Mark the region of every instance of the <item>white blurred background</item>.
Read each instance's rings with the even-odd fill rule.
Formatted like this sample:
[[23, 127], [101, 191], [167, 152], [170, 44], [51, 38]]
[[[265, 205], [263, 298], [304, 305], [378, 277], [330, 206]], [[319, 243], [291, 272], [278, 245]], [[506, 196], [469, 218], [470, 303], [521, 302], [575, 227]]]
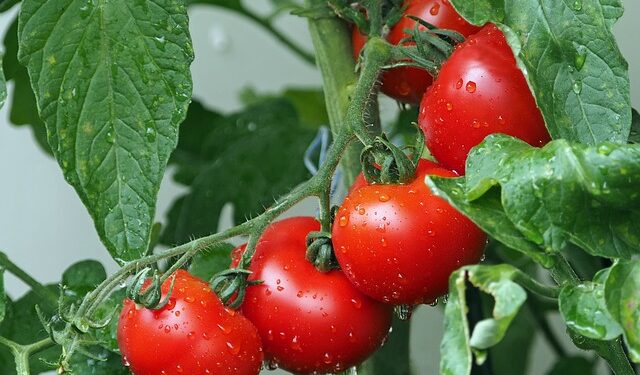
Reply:
[[[27, 127], [14, 127], [8, 123], [8, 113], [6, 105], [0, 112], [0, 250], [43, 283], [57, 283], [64, 269], [80, 259], [99, 259], [111, 273], [116, 267], [99, 240], [90, 218], [74, 191], [65, 181], [56, 162], [39, 149]], [[249, 85], [261, 92], [275, 92], [287, 86], [319, 86], [321, 81], [318, 71], [296, 57], [277, 41], [252, 22], [225, 10], [208, 6], [193, 6], [190, 11], [191, 30], [196, 56], [192, 69], [194, 80], [194, 97], [213, 109], [229, 112], [240, 108], [239, 91]], [[439, 360], [439, 343], [442, 333], [442, 314], [439, 308], [421, 307], [412, 317], [412, 356], [418, 374], [436, 374]], [[635, 108], [640, 108], [640, 52], [637, 41], [637, 19], [640, 15], [640, 1], [626, 0], [626, 15], [614, 26], [621, 50], [629, 62], [632, 87], [632, 103]], [[286, 14], [278, 18], [277, 27], [309, 50], [311, 44], [304, 19]], [[173, 199], [181, 193], [181, 188], [172, 182], [169, 170], [161, 186], [158, 203], [157, 221], [164, 222], [166, 213]], [[555, 361], [554, 354], [541, 345], [536, 345], [531, 360], [530, 374], [544, 374]], [[14, 298], [25, 292], [27, 288], [10, 274], [6, 279], [7, 289]], [[13, 10], [0, 15], [0, 34], [2, 36], [17, 12]], [[244, 3], [260, 12], [268, 12], [270, 2], [266, 0], [252, 0]], [[313, 214], [314, 206], [308, 204], [297, 208], [295, 212]], [[560, 336], [566, 336], [557, 318], [555, 326]], [[386, 106], [393, 108], [395, 104], [387, 102]]]

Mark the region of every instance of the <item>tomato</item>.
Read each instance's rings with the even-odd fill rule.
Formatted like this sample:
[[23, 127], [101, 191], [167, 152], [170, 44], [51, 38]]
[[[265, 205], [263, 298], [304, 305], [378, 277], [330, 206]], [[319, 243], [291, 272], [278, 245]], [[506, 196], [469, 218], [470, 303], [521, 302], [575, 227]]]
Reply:
[[433, 86], [426, 92], [421, 104], [418, 122], [426, 137], [426, 144], [434, 157], [444, 166], [464, 174], [466, 157], [472, 147], [478, 144], [488, 135], [494, 133], [504, 133], [521, 139], [534, 146], [542, 146], [550, 140], [544, 121], [521, 71], [517, 68], [515, 58], [502, 33], [495, 25], [489, 24], [458, 47], [444, 64]]
[[[260, 339], [255, 327], [239, 313], [225, 307], [210, 289], [207, 283], [182, 270], [178, 269], [169, 302], [160, 310], [152, 310], [137, 306], [132, 300], [125, 300], [118, 324], [117, 337], [119, 346], [125, 362], [134, 374], [142, 375], [205, 374], [259, 374], [263, 356]], [[168, 292], [171, 281], [171, 277], [161, 286], [164, 296]]]
[[248, 287], [242, 309], [243, 313], [257, 328], [262, 339], [266, 359], [283, 368], [296, 373], [324, 373], [344, 370], [361, 362], [380, 347], [390, 328], [392, 312], [390, 307], [375, 301], [360, 293], [338, 269], [322, 274], [305, 258], [307, 233], [321, 229], [319, 223], [311, 217], [296, 217], [273, 223], [265, 232], [259, 241], [250, 268], [253, 272], [248, 280], [263, 280], [262, 284]]
[[[427, 71], [416, 67], [398, 67], [383, 73], [381, 91], [394, 99], [407, 103], [418, 104], [428, 86], [432, 84], [432, 78]], [[469, 23], [461, 17], [447, 0], [406, 0], [403, 4], [406, 8], [404, 15], [412, 15], [418, 17], [439, 28], [455, 30], [465, 36], [475, 33], [480, 29]], [[404, 38], [408, 36], [403, 30], [415, 28], [415, 22], [409, 18], [404, 17], [391, 28], [387, 38], [390, 43], [397, 44]], [[357, 59], [367, 39], [358, 29], [354, 28], [352, 38], [354, 57]]]
[[332, 240], [338, 262], [349, 279], [362, 292], [377, 300], [392, 304], [414, 304], [430, 302], [447, 292], [449, 274], [463, 265], [475, 263], [480, 260], [486, 241], [486, 235], [470, 221], [442, 199], [434, 196], [424, 182], [425, 175], [453, 177], [454, 173], [426, 160], [420, 160], [414, 181], [404, 185], [371, 185], [363, 186], [350, 192], [339, 209], [332, 230]]

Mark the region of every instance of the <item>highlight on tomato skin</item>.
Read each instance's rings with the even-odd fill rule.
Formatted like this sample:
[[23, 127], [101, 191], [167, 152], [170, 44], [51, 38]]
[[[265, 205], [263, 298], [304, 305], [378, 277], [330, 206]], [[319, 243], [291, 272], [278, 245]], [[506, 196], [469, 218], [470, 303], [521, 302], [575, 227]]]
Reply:
[[488, 24], [479, 32], [471, 36], [463, 43], [457, 46], [454, 52], [444, 64], [435, 82], [427, 91], [421, 101], [418, 122], [425, 135], [427, 148], [440, 164], [461, 174], [465, 174], [465, 162], [470, 149], [479, 144], [488, 135], [494, 133], [502, 133], [516, 137], [534, 146], [540, 147], [550, 141], [550, 136], [545, 126], [544, 120], [522, 72], [518, 69], [513, 53], [501, 31], [494, 24]]
[[[412, 104], [418, 104], [427, 88], [431, 85], [433, 79], [426, 70], [415, 67], [397, 67], [383, 73], [381, 81], [381, 91], [387, 95], [401, 102]], [[455, 30], [466, 37], [481, 29], [469, 23], [458, 14], [448, 0], [406, 0], [403, 5], [406, 9], [404, 15], [410, 15], [418, 17], [439, 28]], [[400, 41], [408, 36], [404, 29], [414, 29], [416, 22], [410, 18], [404, 17], [391, 28], [387, 38], [390, 43], [397, 45]], [[354, 27], [352, 39], [354, 58], [358, 59], [360, 53], [367, 39], [358, 29]]]
[[[125, 300], [118, 322], [117, 337], [124, 363], [136, 375], [232, 374], [247, 375], [257, 375], [261, 368], [263, 357], [261, 342], [256, 329], [250, 322], [238, 312], [225, 307], [212, 291], [207, 283], [183, 270], [178, 270], [175, 274], [175, 282], [168, 303], [160, 309], [153, 310], [138, 306], [131, 300]], [[171, 277], [162, 284], [163, 298], [169, 292]]]
[[404, 185], [365, 185], [351, 190], [338, 211], [332, 229], [332, 239], [337, 260], [351, 282], [363, 293], [379, 301], [390, 304], [404, 304], [411, 305], [431, 302], [447, 292], [449, 275], [455, 270], [464, 265], [480, 262], [486, 242], [486, 235], [477, 226], [442, 199], [433, 195], [424, 182], [425, 175], [456, 177], [455, 173], [423, 158], [419, 163], [414, 181]]
[[310, 217], [294, 217], [271, 224], [258, 242], [252, 263], [248, 270], [253, 271], [248, 280], [263, 280], [261, 284], [248, 287], [241, 311], [257, 328], [262, 340], [266, 360], [269, 364], [297, 373], [332, 373], [345, 370], [362, 362], [381, 346], [390, 329], [392, 314], [391, 306], [380, 303], [359, 292], [339, 269], [321, 273], [305, 258], [306, 248], [306, 237], [309, 232], [321, 230], [318, 221]]

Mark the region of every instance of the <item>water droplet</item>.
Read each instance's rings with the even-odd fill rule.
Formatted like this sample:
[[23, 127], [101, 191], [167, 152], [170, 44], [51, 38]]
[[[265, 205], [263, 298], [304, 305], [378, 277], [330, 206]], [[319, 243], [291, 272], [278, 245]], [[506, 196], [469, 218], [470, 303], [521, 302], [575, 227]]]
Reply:
[[582, 0], [575, 0], [572, 5], [573, 10], [578, 11], [580, 11], [582, 8]]
[[582, 69], [585, 63], [587, 56], [587, 51], [585, 46], [579, 46], [576, 51], [575, 61], [574, 61], [576, 69], [579, 71]]
[[181, 366], [179, 365], [177, 365], [176, 368], [176, 372], [179, 373], [183, 373], [183, 370]]
[[169, 325], [165, 325], [164, 330], [165, 333], [169, 333], [171, 331], [171, 327]]
[[437, 306], [438, 302], [438, 300], [436, 297], [435, 299], [429, 302], [428, 301], [428, 305], [429, 305], [433, 307]]
[[295, 350], [296, 351], [302, 351], [302, 349], [300, 345], [298, 336], [297, 335], [293, 337], [290, 345], [291, 349]]
[[352, 298], [351, 301], [355, 307], [355, 308], [360, 309], [362, 305], [362, 301], [361, 300], [357, 298]]
[[409, 305], [399, 305], [394, 307], [394, 312], [398, 319], [403, 320], [407, 320], [411, 317], [413, 310], [413, 306]]
[[573, 92], [576, 94], [580, 94], [582, 90], [582, 82], [578, 80], [575, 80], [573, 84]]
[[196, 299], [192, 296], [187, 296], [184, 298], [187, 303], [193, 303], [195, 300]]
[[474, 93], [476, 90], [476, 83], [472, 81], [468, 81], [465, 87], [467, 92], [472, 93]]
[[156, 140], [157, 132], [154, 127], [150, 126], [146, 128], [145, 132], [145, 136], [148, 142], [153, 142]]
[[381, 194], [379, 197], [379, 201], [381, 202], [385, 202], [390, 200], [390, 197], [389, 196], [385, 194]]
[[460, 89], [462, 87], [463, 83], [463, 81], [461, 77], [456, 83], [456, 89]]
[[333, 358], [332, 357], [330, 353], [325, 353], [323, 356], [323, 361], [325, 364], [329, 364], [331, 363]]
[[302, 298], [304, 294], [303, 295], [303, 291], [299, 290], [301, 291], [298, 291], [296, 295], [298, 298]]
[[160, 51], [165, 51], [166, 41], [165, 36], [163, 35], [155, 37], [154, 36], [154, 40], [157, 47]]
[[196, 332], [192, 331], [188, 333], [187, 336], [188, 339], [194, 339], [195, 335], [195, 333]]
[[340, 227], [345, 227], [348, 223], [349, 220], [347, 216], [342, 216], [339, 218], [339, 222], [338, 222]]
[[365, 208], [361, 207], [358, 210], [358, 214], [360, 215], [364, 215], [366, 211], [365, 212]]
[[381, 238], [381, 246], [383, 247], [387, 247], [387, 243], [385, 239], [386, 238]]
[[499, 115], [497, 119], [499, 124], [504, 125], [506, 122], [502, 115]]
[[476, 119], [475, 118], [472, 122], [472, 127], [476, 129], [480, 128], [480, 122]]
[[263, 362], [263, 367], [271, 371], [277, 370], [279, 366], [277, 362], [273, 359], [268, 360]]
[[430, 9], [430, 14], [434, 16], [436, 16], [439, 12], [440, 8], [440, 4], [436, 3]]
[[112, 144], [115, 143], [115, 135], [112, 131], [108, 131], [106, 135], [106, 138], [107, 142]]
[[453, 107], [453, 106], [451, 102], [447, 102], [446, 105], [447, 112], [448, 111], [452, 111]]
[[203, 332], [202, 335], [201, 335], [204, 340], [209, 340], [209, 337], [207, 333], [205, 332]]
[[284, 289], [285, 288], [281, 286], [277, 286], [276, 290], [277, 289], [279, 291], [283, 291]]
[[232, 329], [223, 325], [219, 323], [218, 322], [217, 327], [225, 334], [229, 334], [232, 330]]
[[231, 342], [227, 341], [226, 344], [227, 347], [230, 354], [231, 353], [233, 355], [238, 355], [240, 351], [240, 345], [236, 345]]

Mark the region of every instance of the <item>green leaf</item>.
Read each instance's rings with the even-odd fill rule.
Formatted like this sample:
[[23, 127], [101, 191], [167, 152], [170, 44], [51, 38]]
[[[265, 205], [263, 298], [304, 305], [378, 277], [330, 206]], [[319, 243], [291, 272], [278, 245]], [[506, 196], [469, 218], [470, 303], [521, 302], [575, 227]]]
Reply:
[[100, 262], [93, 260], [85, 260], [74, 264], [64, 271], [61, 282], [65, 289], [65, 295], [77, 300], [82, 298], [91, 291], [103, 281], [105, 280], [107, 276], [104, 267]]
[[121, 288], [112, 292], [112, 294], [103, 302], [97, 308], [94, 316], [97, 321], [102, 322], [110, 318], [112, 318], [107, 325], [103, 328], [92, 331], [92, 333], [101, 346], [109, 350], [114, 353], [120, 353], [117, 340], [117, 332], [118, 318], [122, 309], [123, 303], [126, 296], [126, 288]]
[[[13, 341], [20, 344], [30, 344], [44, 339], [49, 336], [45, 331], [36, 313], [35, 307], [37, 304], [48, 317], [55, 313], [55, 309], [51, 307], [47, 304], [43, 304], [40, 297], [32, 290], [16, 301], [8, 304], [5, 318], [0, 327], [0, 335]], [[31, 372], [35, 374], [52, 370], [52, 366], [46, 364], [43, 360], [51, 363], [55, 363], [61, 354], [60, 347], [55, 346], [38, 353], [30, 358], [30, 362]], [[3, 375], [10, 375], [15, 374], [15, 368], [12, 354], [7, 354], [7, 350], [4, 346], [0, 346], [0, 359], [9, 358], [6, 368], [0, 367]], [[54, 294], [58, 293], [58, 285], [46, 285]], [[3, 360], [0, 364], [5, 365]]]
[[21, 1], [19, 0], [0, 0], [0, 12], [4, 12], [10, 9], [15, 5]]
[[316, 133], [302, 126], [294, 107], [289, 101], [281, 99], [269, 99], [251, 106], [244, 111], [227, 117], [211, 112], [194, 102], [190, 108], [188, 116], [182, 128], [180, 141], [172, 161], [177, 164], [176, 181], [190, 186], [190, 192], [174, 202], [169, 214], [169, 221], [162, 238], [164, 244], [182, 244], [192, 238], [210, 234], [217, 230], [220, 211], [227, 202], [233, 203], [233, 216], [236, 223], [259, 213], [275, 199], [308, 178], [309, 174], [303, 163], [303, 154]]
[[632, 361], [640, 363], [640, 260], [636, 260], [629, 261], [619, 261], [611, 267], [604, 288], [604, 296], [608, 310], [611, 314], [622, 326], [624, 339], [627, 345], [629, 355]]
[[192, 83], [189, 68], [193, 55], [188, 29], [188, 20], [184, 3], [178, 0], [159, 0], [154, 2], [119, 0], [89, 2], [82, 0], [24, 0], [19, 18], [20, 61], [27, 66], [38, 104], [39, 112], [47, 127], [48, 141], [68, 181], [75, 188], [94, 220], [97, 231], [114, 259], [121, 263], [138, 258], [146, 252], [155, 211], [155, 203], [160, 182], [170, 154], [177, 142], [178, 126], [183, 119], [191, 96]]
[[4, 37], [5, 55], [3, 61], [3, 67], [7, 81], [13, 81], [13, 88], [9, 112], [9, 121], [13, 124], [19, 126], [26, 125], [30, 127], [36, 141], [43, 151], [48, 154], [52, 154], [51, 149], [47, 141], [46, 128], [39, 116], [34, 93], [33, 93], [26, 68], [18, 62], [18, 39], [17, 35], [18, 23], [17, 17], [9, 27]]
[[[457, 375], [470, 374], [471, 369], [472, 349], [479, 361], [483, 361], [486, 357], [486, 349], [498, 344], [505, 335], [507, 329], [526, 299], [526, 293], [524, 289], [512, 280], [517, 271], [515, 267], [505, 264], [491, 266], [483, 265], [468, 266], [460, 269], [452, 274], [449, 280], [449, 299], [445, 309], [445, 331], [441, 344], [441, 354], [440, 373], [446, 375]], [[492, 316], [477, 323], [470, 336], [468, 323], [466, 315], [467, 311], [465, 294], [467, 281], [484, 292], [493, 296], [495, 300]]]
[[[591, 254], [611, 258], [628, 258], [640, 252], [640, 234], [635, 228], [635, 223], [640, 220], [640, 192], [637, 188], [640, 184], [640, 146], [604, 143], [596, 147], [569, 143], [564, 140], [556, 140], [541, 148], [532, 147], [521, 141], [504, 135], [490, 135], [485, 141], [471, 151], [467, 161], [467, 172], [464, 189], [458, 199], [468, 201], [472, 207], [483, 203], [488, 192], [497, 187], [501, 188], [501, 204], [506, 216], [527, 239], [549, 252], [562, 251], [571, 242]], [[491, 226], [490, 222], [484, 221], [485, 226]], [[466, 207], [458, 207], [464, 212]]]
[[590, 375], [594, 374], [594, 363], [586, 358], [578, 356], [559, 358], [547, 375]]
[[622, 13], [621, 0], [581, 0], [559, 1], [521, 0], [451, 0], [455, 7], [463, 17], [477, 25], [492, 21], [500, 26], [515, 53], [519, 67], [523, 70], [552, 137], [594, 145], [606, 141], [623, 143], [627, 140], [631, 120], [630, 103], [630, 88], [627, 63], [622, 56], [611, 31], [612, 25]]
[[92, 359], [80, 354], [76, 354], [70, 359], [70, 364], [73, 374], [90, 375], [126, 375], [130, 374], [129, 369], [122, 365], [122, 357], [119, 355], [102, 348], [96, 347], [90, 351], [98, 356], [101, 360]]
[[243, 13], [246, 11], [242, 4], [240, 0], [187, 0], [189, 5], [198, 4], [204, 4], [209, 5], [218, 6]]
[[559, 297], [559, 309], [568, 327], [574, 330], [578, 333], [586, 337], [601, 340], [611, 340], [621, 335], [623, 330], [618, 323], [611, 315], [607, 309], [604, 296], [604, 285], [592, 282], [585, 282], [577, 285], [568, 285], [563, 288]]
[[386, 340], [384, 345], [379, 349], [367, 360], [358, 368], [358, 374], [365, 375], [409, 375], [413, 373], [411, 361], [409, 355], [410, 329], [411, 325], [409, 321], [402, 321], [394, 317], [392, 325], [392, 330]]
[[303, 126], [315, 129], [323, 125], [328, 126], [329, 120], [326, 108], [323, 89], [292, 87], [286, 89], [281, 93], [277, 95], [266, 95], [257, 93], [253, 88], [245, 88], [240, 95], [242, 102], [246, 105], [252, 105], [268, 99], [282, 98], [288, 100], [295, 108], [300, 118], [300, 122]]
[[494, 374], [511, 375], [526, 375], [530, 365], [530, 359], [535, 338], [537, 326], [534, 324], [535, 320], [532, 314], [541, 312], [532, 312], [528, 309], [523, 309], [515, 317], [501, 341], [490, 349], [488, 358], [491, 362], [491, 366]]
[[198, 252], [192, 259], [189, 268], [189, 273], [204, 280], [209, 280], [218, 273], [230, 267], [231, 259], [230, 255], [235, 246], [227, 243], [219, 243], [207, 249]]
[[528, 240], [509, 219], [503, 209], [500, 200], [500, 192], [496, 189], [491, 189], [480, 199], [470, 202], [465, 196], [465, 178], [440, 178], [432, 176], [427, 178], [426, 183], [434, 194], [443, 198], [464, 214], [484, 231], [503, 244], [528, 256], [542, 264], [550, 266], [553, 260], [534, 243]]

